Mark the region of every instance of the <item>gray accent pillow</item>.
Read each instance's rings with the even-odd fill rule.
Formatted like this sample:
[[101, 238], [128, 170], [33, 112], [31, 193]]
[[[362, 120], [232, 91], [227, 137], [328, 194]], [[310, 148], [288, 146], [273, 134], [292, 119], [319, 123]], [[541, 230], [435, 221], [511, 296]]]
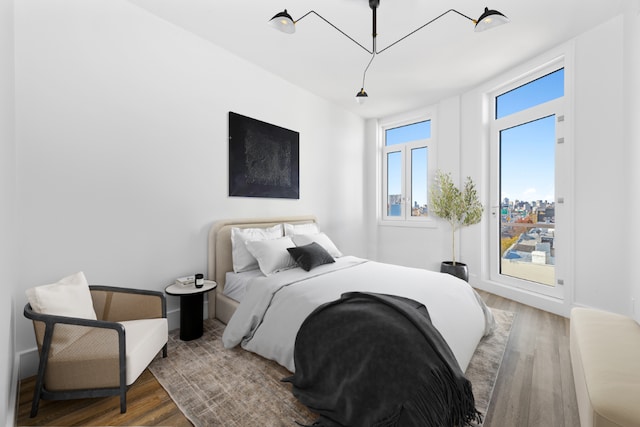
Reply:
[[312, 242], [306, 245], [288, 248], [287, 249], [298, 265], [306, 271], [309, 271], [317, 266], [335, 262], [334, 258], [319, 244], [315, 242]]

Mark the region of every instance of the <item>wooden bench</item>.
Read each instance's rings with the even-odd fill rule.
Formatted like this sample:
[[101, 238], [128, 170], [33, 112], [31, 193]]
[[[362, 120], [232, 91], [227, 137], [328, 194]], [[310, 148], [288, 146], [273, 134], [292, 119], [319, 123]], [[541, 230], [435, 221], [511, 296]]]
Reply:
[[633, 319], [625, 316], [594, 309], [574, 308], [571, 313], [570, 330], [570, 351], [580, 419], [582, 427], [640, 427], [640, 325]]

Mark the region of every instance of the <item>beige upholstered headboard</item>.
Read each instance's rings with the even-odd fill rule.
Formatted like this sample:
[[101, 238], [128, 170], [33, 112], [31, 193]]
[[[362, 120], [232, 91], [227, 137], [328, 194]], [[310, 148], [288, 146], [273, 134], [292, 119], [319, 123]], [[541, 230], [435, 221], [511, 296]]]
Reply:
[[210, 229], [208, 241], [208, 279], [216, 281], [217, 285], [215, 294], [209, 293], [209, 318], [218, 318], [226, 324], [238, 305], [237, 301], [223, 295], [226, 273], [233, 270], [231, 239], [231, 231], [232, 227], [245, 228], [267, 228], [280, 223], [298, 224], [303, 223], [313, 223], [317, 222], [316, 216], [311, 215], [303, 216], [279, 217], [219, 220], [214, 222]]

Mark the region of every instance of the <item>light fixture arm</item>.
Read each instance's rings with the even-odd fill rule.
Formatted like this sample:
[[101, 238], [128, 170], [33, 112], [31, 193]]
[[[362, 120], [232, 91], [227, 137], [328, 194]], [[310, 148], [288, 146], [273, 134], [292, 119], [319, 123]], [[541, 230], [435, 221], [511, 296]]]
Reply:
[[[427, 26], [451, 12], [457, 13], [459, 15], [471, 21], [475, 24], [477, 21], [458, 11], [454, 9], [450, 9], [436, 17], [402, 37], [379, 51], [374, 52], [377, 54], [381, 53], [417, 32]], [[375, 44], [375, 16], [374, 18], [374, 46]], [[374, 17], [375, 15], [375, 8], [374, 10]]]
[[365, 86], [365, 82], [366, 74], [374, 59], [376, 55], [375, 51], [372, 55], [370, 60], [363, 73], [362, 84], [362, 86], [360, 87], [364, 88]]
[[454, 9], [450, 9], [429, 21], [382, 49], [378, 51], [377, 46], [377, 10], [380, 4], [380, 0], [368, 0], [370, 8], [372, 9], [372, 49], [370, 50], [329, 21], [321, 15], [313, 10], [306, 13], [298, 19], [294, 21], [292, 17], [288, 14], [286, 9], [276, 15], [268, 22], [275, 28], [288, 34], [293, 34], [295, 31], [295, 24], [311, 14], [315, 15], [371, 55], [371, 57], [364, 71], [362, 81], [362, 88], [356, 95], [357, 102], [362, 103], [368, 96], [364, 89], [365, 84], [366, 74], [374, 59], [377, 55], [383, 52], [448, 14], [452, 12], [460, 16], [469, 20], [475, 24], [475, 31], [480, 32], [509, 22], [508, 18], [496, 10], [489, 10], [486, 6], [484, 13], [476, 20]]
[[[302, 16], [298, 19], [294, 21], [293, 20], [294, 24], [311, 14], [314, 14], [336, 30], [366, 51], [366, 52], [370, 54], [374, 54], [374, 52], [368, 49], [353, 38], [336, 26], [319, 14], [313, 10], [311, 10]], [[374, 42], [374, 51], [375, 49], [375, 40]]]
[[372, 55], [381, 53], [405, 39], [439, 19], [452, 12], [453, 12], [471, 21], [475, 24], [477, 21], [462, 13], [454, 9], [450, 9], [417, 28], [384, 48], [378, 51], [376, 42], [377, 38], [377, 9], [379, 5], [379, 0], [374, 0], [369, 2], [372, 10], [372, 50], [368, 49], [352, 37], [325, 18], [314, 10], [309, 11], [293, 22], [295, 24], [311, 14], [315, 15], [343, 35], [356, 44], [368, 53]]

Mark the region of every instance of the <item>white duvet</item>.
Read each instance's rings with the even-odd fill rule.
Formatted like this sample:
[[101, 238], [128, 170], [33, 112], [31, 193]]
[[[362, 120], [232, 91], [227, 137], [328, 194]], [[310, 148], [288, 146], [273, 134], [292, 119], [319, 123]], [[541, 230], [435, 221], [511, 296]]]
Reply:
[[493, 326], [493, 317], [476, 292], [464, 281], [447, 274], [375, 262], [351, 256], [336, 258], [336, 263], [319, 266], [308, 272], [300, 268], [295, 268], [264, 277], [257, 277], [248, 284], [245, 296], [225, 329], [222, 340], [225, 348], [231, 348], [239, 344], [245, 349], [277, 362], [293, 373], [295, 369], [293, 357], [296, 335], [302, 323], [315, 308], [324, 303], [338, 299], [345, 292], [373, 292], [403, 296], [423, 303], [428, 309], [432, 322], [450, 346], [462, 370], [465, 370], [482, 336], [489, 332]]

